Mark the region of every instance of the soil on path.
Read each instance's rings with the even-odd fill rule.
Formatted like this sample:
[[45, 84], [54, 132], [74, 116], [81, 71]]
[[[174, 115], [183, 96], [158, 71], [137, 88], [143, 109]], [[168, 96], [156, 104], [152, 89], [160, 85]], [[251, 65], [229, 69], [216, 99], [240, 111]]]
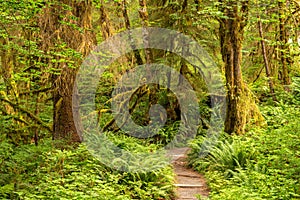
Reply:
[[175, 186], [177, 187], [175, 200], [197, 200], [196, 195], [200, 195], [203, 197], [208, 197], [209, 193], [209, 190], [206, 184], [206, 182], [204, 176], [198, 173], [192, 169], [187, 166], [187, 152], [190, 150], [187, 148], [178, 148], [170, 151], [169, 154], [170, 155], [172, 159], [172, 163], [175, 171], [176, 177], [176, 181]]

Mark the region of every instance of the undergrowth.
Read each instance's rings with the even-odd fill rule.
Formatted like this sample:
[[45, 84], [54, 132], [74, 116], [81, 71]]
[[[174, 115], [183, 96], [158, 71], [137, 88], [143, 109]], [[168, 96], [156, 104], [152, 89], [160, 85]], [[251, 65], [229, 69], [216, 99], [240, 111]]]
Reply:
[[[80, 145], [76, 148], [68, 147], [64, 144], [49, 140], [45, 140], [38, 146], [31, 144], [16, 147], [11, 144], [2, 138], [0, 144], [0, 199], [98, 199], [102, 200], [123, 199], [171, 199], [173, 195], [173, 173], [172, 168], [168, 166], [155, 171], [134, 173], [126, 172], [121, 172], [108, 168], [91, 155], [84, 145]], [[130, 139], [125, 142], [132, 148], [143, 148]], [[60, 148], [62, 144], [64, 151]], [[121, 141], [125, 138], [120, 138]]]
[[204, 173], [211, 190], [209, 199], [223, 200], [260, 199], [281, 199], [285, 200], [300, 199], [300, 126], [298, 119], [300, 112], [300, 103], [293, 96], [273, 105], [266, 104], [261, 106], [261, 111], [269, 126], [265, 128], [253, 128], [242, 136], [221, 134], [216, 145], [210, 148], [205, 156], [201, 158], [200, 149], [205, 136], [200, 136], [191, 142], [192, 151], [189, 155], [189, 162], [191, 166], [200, 172]]

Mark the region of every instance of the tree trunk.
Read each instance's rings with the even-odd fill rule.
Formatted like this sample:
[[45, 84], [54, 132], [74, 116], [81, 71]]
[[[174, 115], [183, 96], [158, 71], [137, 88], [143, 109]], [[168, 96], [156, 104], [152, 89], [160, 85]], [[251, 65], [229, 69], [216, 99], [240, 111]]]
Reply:
[[[47, 6], [40, 18], [39, 25], [41, 32], [42, 41], [44, 41], [43, 48], [46, 52], [50, 50], [63, 52], [69, 49], [72, 49], [81, 54], [83, 58], [88, 54], [91, 49], [95, 44], [95, 37], [91, 30], [92, 0], [78, 1], [71, 1], [63, 0]], [[77, 95], [73, 96], [73, 89], [74, 83], [78, 69], [83, 59], [71, 55], [66, 58], [67, 61], [55, 63], [54, 68], [61, 70], [59, 75], [53, 75], [52, 79], [54, 88], [53, 97], [54, 112], [53, 113], [53, 139], [66, 139], [72, 142], [81, 142], [80, 129], [81, 126], [77, 104], [75, 103], [74, 114], [72, 107], [72, 98], [79, 98]], [[60, 44], [64, 44], [67, 46], [61, 50], [56, 46]], [[63, 5], [67, 6], [71, 9], [66, 9]], [[59, 55], [55, 59], [60, 60]], [[78, 102], [77, 99], [73, 102]]]
[[278, 1], [279, 18], [279, 22], [280, 48], [280, 52], [281, 68], [281, 72], [282, 84], [283, 84], [286, 91], [289, 91], [289, 89], [288, 85], [292, 84], [291, 83], [289, 75], [289, 64], [290, 66], [289, 60], [287, 56], [289, 50], [287, 46], [288, 38], [287, 31], [285, 27], [286, 15], [285, 10], [286, 12], [286, 8], [284, 2], [280, 1]]
[[[118, 4], [122, 6], [122, 12], [124, 19], [125, 26], [127, 30], [130, 30], [131, 28], [130, 20], [128, 15], [127, 6], [126, 0], [123, 0], [122, 3], [123, 4]], [[133, 49], [135, 60], [136, 58], [136, 63], [139, 65], [143, 65], [143, 61], [141, 56], [139, 52], [140, 51], [136, 49], [134, 42], [130, 34], [129, 35], [130, 43], [132, 49]]]
[[[54, 83], [56, 89], [53, 93], [53, 102], [54, 106], [53, 121], [53, 139], [66, 139], [72, 142], [80, 142], [82, 139], [80, 129], [77, 133], [76, 124], [77, 122], [77, 127], [81, 127], [80, 122], [79, 113], [74, 113], [77, 119], [73, 119], [73, 111], [72, 106], [73, 90], [74, 82], [76, 75], [76, 71], [73, 69], [67, 69], [61, 74], [67, 74], [66, 78], [62, 81], [58, 81]], [[75, 95], [74, 98], [78, 98]], [[61, 78], [56, 78], [59, 79]]]
[[270, 92], [274, 102], [278, 101], [277, 100], [275, 93], [275, 92], [272, 79], [271, 78], [269, 65], [268, 61], [267, 56], [265, 45], [264, 37], [263, 33], [262, 24], [260, 17], [258, 15], [258, 24], [259, 32], [261, 39], [262, 52], [265, 66], [266, 74], [266, 75], [268, 79], [268, 83], [270, 88]]
[[222, 57], [225, 65], [225, 72], [227, 91], [227, 109], [225, 123], [225, 132], [229, 133], [244, 134], [246, 124], [252, 116], [256, 122], [261, 121], [262, 117], [254, 101], [250, 91], [243, 81], [241, 69], [242, 51], [242, 47], [244, 28], [246, 24], [248, 11], [248, 1], [242, 1], [241, 4], [237, 1], [225, 1], [221, 0], [220, 10], [226, 18], [220, 19], [220, 27], [219, 31]]
[[106, 10], [104, 6], [104, 4], [102, 4], [100, 8], [100, 12], [99, 23], [100, 25], [103, 38], [105, 40], [112, 36], [113, 34], [113, 29], [111, 25], [110, 20], [106, 12]]

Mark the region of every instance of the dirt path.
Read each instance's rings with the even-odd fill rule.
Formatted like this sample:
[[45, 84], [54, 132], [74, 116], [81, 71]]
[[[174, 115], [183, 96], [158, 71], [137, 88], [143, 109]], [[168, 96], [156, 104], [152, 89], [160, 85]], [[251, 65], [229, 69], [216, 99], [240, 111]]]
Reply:
[[171, 156], [172, 160], [172, 164], [173, 164], [176, 175], [176, 181], [175, 186], [176, 184], [177, 188], [176, 194], [177, 196], [175, 200], [197, 200], [196, 196], [194, 195], [200, 194], [204, 197], [207, 197], [209, 193], [208, 186], [207, 188], [206, 182], [203, 176], [187, 166], [187, 164], [186, 160], [187, 156], [186, 155], [189, 149], [187, 148], [178, 148], [170, 151], [169, 156]]

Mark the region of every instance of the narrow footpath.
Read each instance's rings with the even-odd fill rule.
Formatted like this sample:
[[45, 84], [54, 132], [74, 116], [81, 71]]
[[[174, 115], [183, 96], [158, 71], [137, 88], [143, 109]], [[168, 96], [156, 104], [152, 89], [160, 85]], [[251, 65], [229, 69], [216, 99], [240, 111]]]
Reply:
[[177, 187], [176, 194], [176, 199], [174, 200], [197, 200], [196, 195], [200, 195], [199, 194], [203, 197], [208, 197], [209, 193], [209, 190], [206, 184], [205, 177], [187, 166], [187, 160], [186, 162], [187, 156], [188, 148], [176, 148], [178, 149], [173, 149], [169, 154], [172, 158], [172, 162], [176, 175], [176, 181], [175, 186]]

